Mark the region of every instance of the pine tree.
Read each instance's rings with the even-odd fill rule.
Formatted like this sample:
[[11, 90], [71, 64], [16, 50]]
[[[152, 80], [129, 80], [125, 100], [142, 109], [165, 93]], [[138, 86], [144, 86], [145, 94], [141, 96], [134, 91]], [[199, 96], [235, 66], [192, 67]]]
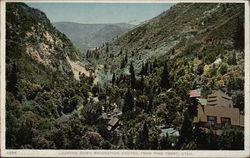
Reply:
[[107, 42], [106, 47], [106, 53], [110, 52], [109, 51], [109, 46]]
[[6, 80], [10, 82], [7, 82], [7, 89], [15, 95], [17, 94], [17, 84], [18, 76], [17, 78], [18, 73], [17, 75], [18, 71], [18, 66], [17, 68], [16, 63], [14, 63], [12, 68], [11, 71], [11, 72], [8, 78], [10, 79]]
[[162, 136], [159, 142], [159, 149], [161, 150], [165, 150], [173, 148], [172, 147], [171, 142], [168, 136], [169, 135], [164, 136], [166, 135]]
[[128, 58], [127, 53], [126, 51], [125, 60], [126, 65], [128, 62]]
[[232, 65], [237, 65], [236, 52], [234, 52], [232, 58]]
[[115, 83], [116, 78], [115, 77], [115, 73], [113, 73], [112, 81], [112, 85], [116, 84]]
[[245, 37], [243, 36], [245, 36], [244, 31], [244, 17], [243, 19], [241, 15], [237, 20], [237, 26], [236, 30], [234, 34], [234, 41], [235, 39], [234, 45], [236, 48], [240, 50], [244, 50]]
[[160, 84], [162, 88], [166, 88], [167, 89], [171, 88], [169, 81], [169, 74], [167, 64], [165, 64], [164, 67], [161, 77], [161, 83]]
[[145, 65], [144, 74], [144, 75], [148, 75], [148, 67], [149, 65], [148, 60]]
[[124, 59], [122, 59], [120, 68], [122, 69], [123, 68], [126, 66], [126, 63]]
[[145, 70], [144, 66], [144, 62], [142, 60], [142, 65], [141, 69], [140, 74], [144, 75]]
[[135, 87], [136, 81], [134, 69], [132, 62], [131, 62], [129, 71], [131, 75], [131, 88], [134, 89]]
[[140, 128], [139, 133], [136, 138], [136, 142], [135, 144], [137, 149], [147, 149], [149, 144], [149, 129], [146, 123], [144, 122], [141, 129]]
[[154, 68], [157, 67], [157, 60], [155, 59], [153, 63], [153, 66]]
[[144, 85], [144, 78], [142, 73], [141, 75], [140, 88], [142, 91], [143, 93]]
[[122, 111], [124, 113], [128, 112], [133, 110], [134, 106], [134, 102], [133, 97], [130, 91], [130, 90], [129, 88], [125, 95], [123, 108]]
[[119, 54], [121, 55], [123, 51], [121, 47], [120, 53]]
[[180, 147], [184, 145], [182, 144], [187, 144], [191, 141], [193, 133], [192, 128], [193, 128], [192, 123], [192, 118], [191, 120], [190, 115], [188, 111], [187, 110], [184, 114], [184, 118], [180, 132], [180, 136], [178, 141], [177, 148], [181, 148]]

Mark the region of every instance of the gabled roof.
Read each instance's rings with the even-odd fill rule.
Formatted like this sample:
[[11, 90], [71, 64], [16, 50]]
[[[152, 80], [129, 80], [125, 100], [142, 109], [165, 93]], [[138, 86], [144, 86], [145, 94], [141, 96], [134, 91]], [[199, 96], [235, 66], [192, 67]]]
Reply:
[[55, 120], [59, 123], [68, 122], [69, 120], [69, 118], [67, 116], [63, 115]]
[[207, 101], [207, 105], [214, 106], [218, 106], [231, 107], [229, 108], [233, 107], [233, 105], [232, 98], [227, 95], [220, 90], [219, 90], [214, 93], [210, 95], [208, 95]]
[[232, 100], [232, 97], [230, 97], [220, 90], [217, 90], [216, 92], [210, 95], [208, 95], [208, 98], [221, 97], [227, 99]]
[[119, 122], [119, 119], [115, 117], [113, 117], [108, 123], [109, 125], [114, 126]]
[[192, 90], [189, 92], [190, 98], [195, 97], [200, 97], [201, 95], [201, 89], [194, 89], [196, 90]]

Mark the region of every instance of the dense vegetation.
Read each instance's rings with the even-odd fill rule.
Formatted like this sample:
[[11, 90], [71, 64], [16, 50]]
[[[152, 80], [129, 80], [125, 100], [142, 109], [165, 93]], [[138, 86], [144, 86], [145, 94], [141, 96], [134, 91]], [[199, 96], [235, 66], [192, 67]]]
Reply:
[[[244, 13], [243, 4], [177, 4], [168, 11], [131, 31], [111, 43], [106, 43], [100, 50], [90, 51], [85, 54], [92, 67], [104, 66], [95, 75], [106, 76], [99, 84], [93, 84], [94, 77], [82, 74], [79, 81], [74, 79], [72, 71], [66, 60], [67, 56], [73, 60], [83, 61], [84, 60], [64, 34], [57, 31], [50, 23], [44, 14], [21, 3], [7, 3], [6, 72], [7, 85], [6, 90], [6, 147], [13, 149], [28, 149], [32, 148], [41, 149], [157, 149], [161, 150], [180, 149], [244, 149], [244, 136], [243, 131], [229, 127], [224, 128], [221, 137], [210, 133], [204, 133], [200, 128], [193, 125], [192, 121], [196, 110], [197, 102], [189, 98], [188, 91], [201, 86], [203, 98], [214, 90], [222, 89], [232, 96], [236, 106], [244, 113], [244, 28]], [[29, 45], [36, 50], [42, 49], [35, 46], [39, 43], [48, 45], [51, 56], [41, 59], [48, 60], [49, 64], [36, 61], [31, 54], [26, 53]], [[121, 123], [115, 130], [107, 130], [108, 123], [103, 116], [104, 113], [115, 115], [116, 114]], [[179, 136], [174, 135], [162, 134], [160, 127], [171, 127], [179, 131]], [[42, 33], [47, 31], [54, 40], [47, 40]], [[67, 121], [57, 121], [62, 116], [68, 117]], [[205, 13], [203, 19], [196, 19], [201, 13]], [[62, 42], [59, 48], [57, 40]], [[220, 63], [214, 62], [220, 58]], [[30, 31], [33, 36], [28, 36]]]

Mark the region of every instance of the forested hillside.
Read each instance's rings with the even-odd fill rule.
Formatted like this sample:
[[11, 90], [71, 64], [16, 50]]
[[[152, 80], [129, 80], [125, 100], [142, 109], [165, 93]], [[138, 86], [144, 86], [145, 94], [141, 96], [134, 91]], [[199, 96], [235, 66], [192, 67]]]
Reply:
[[72, 68], [70, 62], [84, 61], [79, 52], [76, 51], [69, 39], [63, 34], [54, 28], [44, 13], [36, 9], [33, 9], [22, 3], [7, 3], [6, 8], [6, 85], [6, 141], [7, 148], [55, 148], [52, 138], [60, 132], [62, 127], [56, 125], [54, 121], [64, 113], [72, 112], [80, 104], [80, 101], [86, 101], [87, 91], [90, 85], [74, 80]]
[[87, 51], [84, 57], [75, 49], [67, 37], [52, 26], [45, 14], [22, 3], [7, 3], [6, 10], [6, 78], [7, 82], [6, 103], [6, 147], [12, 149], [107, 149], [145, 149], [158, 150], [201, 149], [205, 150], [222, 149], [244, 149], [244, 131], [237, 128], [226, 127], [220, 136], [211, 133], [206, 133], [192, 123], [197, 107], [197, 102], [189, 97], [189, 90], [201, 88], [202, 97], [206, 97], [214, 91], [220, 89], [232, 97], [234, 105], [244, 114], [244, 4], [190, 3], [183, 3], [177, 4], [165, 12], [123, 35], [117, 39], [102, 46], [98, 49]]
[[[244, 108], [244, 99], [239, 97], [244, 96], [243, 92], [244, 86], [244, 4], [219, 4], [213, 3], [207, 4], [187, 3], [189, 4], [182, 3], [174, 6], [169, 10], [165, 12], [141, 26], [134, 29], [125, 34], [112, 43], [108, 43], [103, 49], [92, 53], [89, 59], [94, 65], [103, 64], [106, 69], [103, 73], [111, 74], [115, 73], [115, 76], [118, 80], [129, 74], [129, 69], [133, 64], [135, 71], [135, 77], [139, 80], [143, 74], [146, 86], [153, 87], [161, 87], [161, 79], [160, 74], [162, 73], [164, 65], [168, 66], [169, 80], [172, 89], [176, 91], [179, 89], [183, 95], [187, 94], [189, 90], [200, 86], [203, 88], [205, 96], [215, 89], [224, 88], [230, 95], [234, 96], [235, 103], [242, 111]], [[112, 77], [109, 77], [110, 82]]]

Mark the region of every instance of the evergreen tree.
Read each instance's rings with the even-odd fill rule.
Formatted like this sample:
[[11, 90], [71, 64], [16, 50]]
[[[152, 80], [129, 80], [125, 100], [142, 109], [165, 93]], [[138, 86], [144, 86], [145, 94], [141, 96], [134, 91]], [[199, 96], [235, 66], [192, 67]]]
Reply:
[[121, 47], [120, 53], [119, 54], [121, 55], [123, 51]]
[[113, 73], [112, 81], [112, 85], [116, 84], [115, 83], [116, 78], [115, 77], [115, 73]]
[[243, 16], [239, 16], [237, 20], [237, 28], [234, 34], [234, 41], [235, 39], [234, 45], [237, 49], [242, 50], [244, 50], [245, 37], [243, 36], [245, 35], [244, 32], [244, 16], [242, 17]]
[[144, 85], [144, 78], [142, 73], [141, 75], [140, 88], [142, 91], [143, 93]]
[[122, 111], [124, 113], [128, 112], [133, 110], [134, 106], [134, 102], [133, 97], [130, 91], [130, 90], [129, 88], [125, 95], [123, 108]]
[[120, 68], [122, 69], [123, 68], [126, 66], [126, 63], [124, 59], [122, 59]]
[[136, 138], [136, 142], [135, 145], [137, 149], [148, 149], [149, 141], [149, 130], [147, 125], [144, 121], [142, 128], [140, 129]]
[[228, 64], [231, 65], [237, 65], [236, 52], [235, 53], [234, 51], [232, 56], [228, 58]]
[[153, 63], [153, 66], [154, 68], [157, 67], [157, 60], [155, 59]]
[[144, 67], [144, 62], [142, 60], [142, 65], [141, 69], [140, 74], [144, 75], [145, 70]]
[[131, 88], [134, 89], [135, 87], [136, 81], [134, 69], [132, 62], [131, 62], [129, 71], [131, 75]]
[[167, 65], [165, 63], [164, 67], [161, 77], [161, 83], [160, 84], [162, 88], [166, 88], [167, 89], [171, 88], [169, 81], [169, 74]]
[[164, 136], [166, 135], [162, 136], [159, 142], [159, 149], [161, 150], [165, 150], [173, 148], [172, 147], [171, 142], [168, 137], [168, 135]]
[[125, 60], [126, 65], [128, 62], [128, 58], [127, 53], [126, 51]]
[[147, 61], [144, 68], [144, 75], [148, 75], [148, 69], [149, 65], [148, 61]]
[[17, 84], [18, 76], [17, 78], [18, 69], [16, 65], [16, 63], [14, 63], [12, 68], [11, 71], [11, 72], [7, 80], [8, 81], [10, 82], [7, 82], [7, 87], [8, 91], [12, 92], [15, 96], [17, 93]]
[[89, 50], [87, 50], [86, 57], [87, 58], [89, 58]]
[[192, 139], [193, 132], [192, 129], [193, 128], [192, 125], [192, 120], [188, 111], [187, 110], [184, 114], [184, 118], [180, 132], [179, 140], [178, 141], [177, 148], [181, 148], [184, 145], [189, 143]]
[[106, 53], [110, 52], [109, 51], [109, 46], [107, 42], [106, 47]]
[[236, 52], [234, 52], [232, 58], [232, 65], [237, 65], [237, 63]]

